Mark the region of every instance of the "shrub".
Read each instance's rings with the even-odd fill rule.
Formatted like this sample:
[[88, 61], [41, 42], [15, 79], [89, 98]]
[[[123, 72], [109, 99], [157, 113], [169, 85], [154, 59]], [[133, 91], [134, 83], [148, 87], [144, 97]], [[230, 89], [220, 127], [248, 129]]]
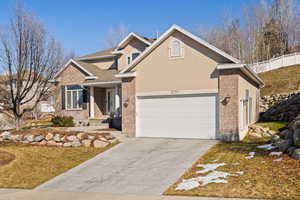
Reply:
[[58, 127], [71, 127], [75, 126], [73, 119], [73, 117], [71, 116], [56, 116], [54, 117], [53, 117], [51, 121], [53, 124], [53, 126]]

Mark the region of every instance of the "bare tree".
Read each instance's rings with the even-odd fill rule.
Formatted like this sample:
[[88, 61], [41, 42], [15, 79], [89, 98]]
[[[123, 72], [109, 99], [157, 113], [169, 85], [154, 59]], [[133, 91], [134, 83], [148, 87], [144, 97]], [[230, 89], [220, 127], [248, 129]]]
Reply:
[[105, 37], [104, 42], [107, 48], [115, 47], [118, 43], [122, 41], [128, 34], [129, 33], [128, 28], [127, 26], [123, 24], [119, 24], [118, 26], [109, 28], [108, 32], [107, 32]]
[[50, 88], [49, 83], [62, 64], [61, 62], [63, 59], [61, 46], [56, 40], [51, 37], [49, 37], [42, 23], [32, 14], [24, 10], [23, 6], [17, 6], [14, 17], [12, 17], [10, 23], [5, 32], [2, 32], [0, 36], [0, 66], [3, 73], [0, 90], [1, 96], [1, 102], [5, 109], [12, 111], [14, 116], [17, 129], [20, 129], [23, 115], [29, 111], [33, 111], [41, 100], [48, 92]]

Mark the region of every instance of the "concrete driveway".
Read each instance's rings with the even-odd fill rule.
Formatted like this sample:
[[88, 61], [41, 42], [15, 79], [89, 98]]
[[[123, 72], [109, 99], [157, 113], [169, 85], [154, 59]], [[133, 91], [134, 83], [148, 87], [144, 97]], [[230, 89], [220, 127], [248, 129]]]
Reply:
[[134, 138], [126, 141], [70, 170], [39, 186], [35, 190], [49, 190], [62, 191], [85, 192], [99, 192], [119, 194], [133, 194], [156, 195], [161, 194], [182, 175], [187, 169], [191, 167], [194, 162], [214, 144], [218, 141], [210, 140], [196, 140], [174, 139], [162, 139]]

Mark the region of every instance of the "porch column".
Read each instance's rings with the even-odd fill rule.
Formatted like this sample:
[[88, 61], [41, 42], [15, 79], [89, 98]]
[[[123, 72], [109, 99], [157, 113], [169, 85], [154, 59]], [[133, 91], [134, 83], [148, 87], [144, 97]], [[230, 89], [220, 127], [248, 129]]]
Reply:
[[120, 94], [119, 87], [117, 84], [115, 87], [115, 106], [116, 114], [119, 115], [120, 113], [120, 109], [119, 111], [120, 107], [120, 96], [119, 92]]
[[90, 118], [94, 118], [94, 86], [91, 86], [90, 89]]

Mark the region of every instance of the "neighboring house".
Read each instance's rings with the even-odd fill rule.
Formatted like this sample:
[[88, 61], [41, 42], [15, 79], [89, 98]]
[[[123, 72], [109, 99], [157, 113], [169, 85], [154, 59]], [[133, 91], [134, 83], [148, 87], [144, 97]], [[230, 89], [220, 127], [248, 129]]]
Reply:
[[[49, 96], [44, 96], [34, 110], [30, 112], [26, 112], [24, 116], [23, 115], [23, 119], [30, 119], [37, 118], [46, 113], [49, 113], [54, 112], [54, 102], [51, 103], [49, 99], [50, 94]], [[4, 96], [10, 95], [10, 88], [12, 85], [12, 89], [14, 93], [15, 94], [17, 90], [17, 82], [18, 80], [17, 75], [13, 75], [10, 79], [8, 75], [0, 75], [0, 96], [1, 100], [5, 100]], [[35, 83], [31, 89], [28, 92], [24, 100], [24, 101], [28, 100], [32, 97], [35, 96], [32, 100], [21, 106], [21, 109], [29, 109], [33, 107], [35, 105], [36, 101], [35, 93], [37, 88], [39, 87], [38, 83]], [[1, 102], [0, 107], [0, 112], [4, 113], [9, 113], [12, 111], [6, 110], [5, 105], [6, 102]], [[26, 72], [22, 81], [21, 82], [21, 87], [25, 86], [26, 85], [28, 81], [27, 79], [29, 75], [29, 72]], [[51, 91], [51, 87], [49, 91]], [[10, 84], [11, 81], [11, 86]]]
[[117, 47], [74, 59], [69, 61], [65, 66], [55, 77], [56, 85], [59, 91], [57, 98], [57, 103], [62, 114], [74, 116], [76, 120], [99, 119], [104, 120], [113, 113], [114, 117], [122, 120], [122, 131], [130, 136], [147, 137], [191, 138], [210, 139], [239, 140], [245, 135], [248, 125], [255, 122], [258, 118], [258, 108], [259, 92], [263, 84], [262, 80], [252, 71], [238, 60], [204, 41], [184, 29], [174, 25], [156, 40], [151, 40], [133, 33], [129, 34]]

